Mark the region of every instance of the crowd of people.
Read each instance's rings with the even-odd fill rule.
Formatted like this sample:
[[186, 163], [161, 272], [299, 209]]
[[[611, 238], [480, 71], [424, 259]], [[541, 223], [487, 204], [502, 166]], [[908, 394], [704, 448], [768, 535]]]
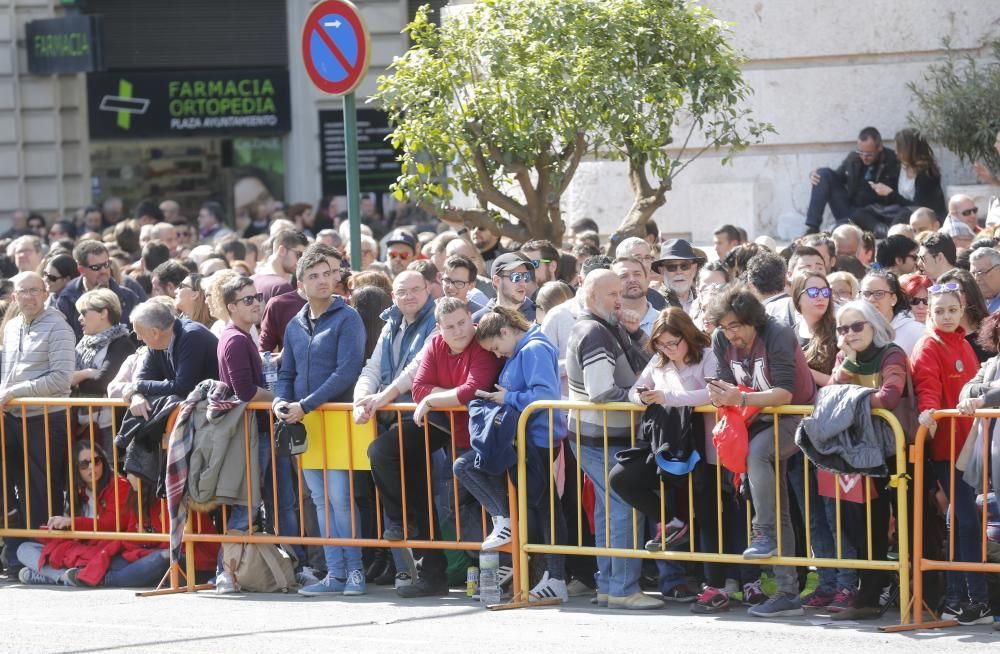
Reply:
[[[996, 408], [1000, 333], [1000, 237], [967, 195], [944, 198], [932, 151], [913, 129], [896, 134], [896, 153], [883, 145], [877, 130], [866, 128], [841, 168], [815, 171], [807, 234], [786, 248], [727, 224], [713, 231], [714, 257], [683, 239], [662, 239], [653, 220], [641, 236], [609, 243], [590, 219], [570, 224], [566, 243], [503, 240], [493, 227], [373, 220], [363, 226], [361, 268], [352, 269], [346, 221], [321, 226], [307, 205], [253, 224], [253, 234], [233, 234], [218, 203], [206, 203], [190, 224], [174, 201], [141, 202], [126, 221], [115, 201], [50, 226], [33, 213], [14, 227], [0, 271], [4, 278], [0, 403], [4, 408], [6, 462], [4, 505], [11, 526], [60, 530], [165, 530], [158, 488], [163, 464], [138, 462], [140, 433], [162, 434], [165, 410], [193, 393], [220, 403], [270, 402], [273, 416], [257, 411], [258, 438], [249, 448], [254, 470], [243, 491], [198, 515], [199, 530], [256, 529], [336, 538], [381, 537], [389, 541], [441, 539], [446, 515], [461, 514], [461, 538], [494, 550], [513, 538], [506, 477], [515, 460], [510, 421], [534, 401], [633, 402], [643, 411], [540, 411], [528, 420], [525, 457], [532, 532], [548, 544], [654, 550], [688, 549], [741, 554], [746, 563], [687, 566], [659, 559], [652, 568], [639, 558], [548, 555], [529, 596], [536, 600], [591, 595], [598, 606], [638, 610], [684, 602], [696, 613], [725, 612], [741, 600], [757, 618], [792, 616], [817, 608], [845, 620], [877, 617], [891, 600], [894, 579], [882, 571], [823, 568], [808, 595], [804, 570], [767, 563], [775, 555], [887, 559], [903, 535], [894, 531], [896, 442], [881, 426], [851, 424], [878, 408], [895, 413], [912, 441], [919, 424], [931, 432], [927, 488], [931, 540], [953, 531], [955, 560], [980, 561], [982, 502], [999, 521], [991, 490], [955, 466], [966, 441], [993, 437], [993, 483], [1000, 439], [968, 417], [939, 430], [935, 410]], [[121, 542], [6, 538], [4, 565], [25, 584], [154, 585], [169, 564], [165, 543], [131, 543], [124, 533]], [[403, 599], [447, 593], [449, 561], [441, 549], [294, 547], [301, 595], [363, 595], [369, 583], [392, 584]], [[310, 442], [342, 443], [313, 421], [321, 404], [350, 403], [354, 427], [371, 426], [370, 474], [300, 460], [271, 441], [268, 423], [305, 424]], [[986, 574], [947, 572], [940, 596], [941, 614], [967, 625], [993, 621]], [[47, 408], [10, 402], [38, 397], [121, 398], [125, 410]], [[234, 592], [239, 585], [212, 546], [198, 545], [198, 567], [213, 574], [217, 592]], [[870, 505], [831, 492], [832, 470], [869, 487]], [[817, 418], [758, 414], [759, 408], [814, 404]], [[818, 231], [827, 205], [838, 223], [831, 233]], [[485, 538], [477, 533], [481, 507], [493, 524]], [[406, 401], [417, 405], [411, 413], [383, 409]], [[765, 594], [762, 565], [775, 585]], [[718, 413], [693, 413], [711, 403]]]

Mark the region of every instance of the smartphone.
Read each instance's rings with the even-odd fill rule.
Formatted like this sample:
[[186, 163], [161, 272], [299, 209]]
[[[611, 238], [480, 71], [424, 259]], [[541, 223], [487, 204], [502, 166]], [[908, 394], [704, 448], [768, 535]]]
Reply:
[[707, 384], [710, 384], [721, 381], [719, 379], [714, 377], [707, 376], [704, 378]]
[[648, 392], [652, 389], [646, 386], [637, 386], [636, 389], [637, 393], [641, 394], [644, 393]]

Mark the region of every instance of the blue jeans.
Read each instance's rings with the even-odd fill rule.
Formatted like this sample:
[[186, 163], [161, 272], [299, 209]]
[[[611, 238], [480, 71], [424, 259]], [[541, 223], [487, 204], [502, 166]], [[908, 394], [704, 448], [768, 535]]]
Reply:
[[115, 587], [146, 587], [155, 586], [163, 577], [169, 566], [169, 552], [166, 548], [154, 551], [142, 558], [133, 562], [128, 561], [120, 556], [113, 557], [108, 570], [102, 582], [102, 586]]
[[[809, 502], [810, 512], [808, 526], [812, 551], [804, 554], [820, 558], [837, 558], [836, 525], [836, 504], [834, 499], [819, 496], [815, 465], [809, 465]], [[817, 572], [819, 584], [817, 589], [827, 593], [834, 593], [843, 588], [856, 589], [858, 582], [857, 571], [853, 569], [818, 567]], [[805, 512], [805, 489], [803, 469], [804, 454], [799, 452], [788, 460], [788, 483], [802, 512]], [[851, 542], [842, 533], [841, 544], [841, 559], [858, 559], [857, 551]]]
[[[954, 483], [955, 487], [954, 508], [950, 519], [951, 527], [954, 531], [955, 553], [955, 560], [963, 562], [981, 562], [981, 545], [982, 529], [976, 505], [976, 494], [973, 488], [964, 481], [960, 472], [955, 469], [949, 461], [934, 461], [934, 470], [943, 493], [948, 496], [950, 489], [951, 475], [957, 475]], [[990, 604], [986, 579], [984, 573], [946, 572], [946, 599], [950, 602], [960, 602], [969, 601]]]
[[[309, 488], [316, 506], [317, 518], [321, 534], [327, 538], [348, 538], [361, 537], [360, 520], [360, 513], [355, 506], [353, 531], [351, 519], [351, 508], [354, 501], [350, 491], [349, 470], [327, 470], [325, 474], [326, 488], [324, 488], [324, 471], [319, 469], [303, 469], [303, 476]], [[325, 546], [323, 548], [329, 574], [341, 579], [345, 578], [350, 571], [363, 570], [361, 547]]]
[[838, 224], [851, 217], [854, 208], [850, 203], [845, 186], [836, 179], [835, 172], [829, 168], [820, 168], [816, 171], [820, 179], [819, 183], [811, 188], [809, 205], [807, 210], [806, 225], [818, 229], [821, 225], [824, 212], [828, 204]]
[[[136, 561], [130, 562], [120, 556], [115, 556], [111, 559], [109, 568], [101, 582], [101, 586], [116, 587], [146, 587], [155, 586], [162, 578], [169, 566], [169, 550], [156, 550]], [[57, 583], [65, 570], [46, 565], [38, 567], [44, 545], [31, 541], [20, 543], [16, 553], [20, 563]]]
[[[620, 549], [636, 549], [639, 545], [633, 537], [632, 507], [609, 489], [610, 512], [608, 518], [611, 543], [606, 543], [605, 518], [606, 513], [605, 500], [606, 476], [615, 465], [615, 455], [625, 447], [621, 445], [608, 445], [608, 460], [604, 461], [604, 448], [584, 445], [577, 449], [575, 441], [572, 446], [582, 469], [592, 479], [595, 495], [594, 521], [596, 547], [610, 547]], [[597, 556], [598, 572], [596, 576], [598, 593], [618, 597], [626, 597], [640, 591], [639, 581], [641, 576], [642, 560], [633, 558]]]

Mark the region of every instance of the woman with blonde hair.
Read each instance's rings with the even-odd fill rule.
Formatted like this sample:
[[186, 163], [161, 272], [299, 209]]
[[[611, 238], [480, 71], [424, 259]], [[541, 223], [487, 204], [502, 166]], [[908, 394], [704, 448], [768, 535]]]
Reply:
[[183, 279], [176, 292], [176, 297], [174, 301], [175, 309], [183, 317], [202, 324], [210, 328], [215, 321], [208, 306], [206, 295], [201, 285], [204, 278], [200, 273], [192, 273]]

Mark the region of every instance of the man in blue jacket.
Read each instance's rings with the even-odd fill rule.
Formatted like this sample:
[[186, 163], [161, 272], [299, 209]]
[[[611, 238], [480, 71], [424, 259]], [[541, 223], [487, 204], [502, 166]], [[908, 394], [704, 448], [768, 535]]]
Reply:
[[126, 386], [123, 391], [123, 398], [130, 403], [130, 410], [133, 415], [149, 418], [150, 406], [145, 398], [175, 395], [185, 399], [202, 380], [219, 378], [217, 355], [218, 340], [214, 334], [200, 323], [174, 317], [169, 308], [156, 301], [147, 301], [137, 306], [132, 312], [131, 321], [136, 334], [150, 350], [136, 377], [137, 381]]
[[76, 302], [85, 292], [98, 288], [108, 288], [118, 296], [122, 307], [121, 323], [128, 326], [132, 310], [146, 298], [140, 298], [133, 291], [118, 284], [112, 277], [110, 256], [106, 246], [99, 241], [85, 240], [76, 245], [73, 251], [73, 256], [78, 266], [80, 276], [65, 285], [57, 300], [57, 307], [64, 314], [78, 341], [84, 336], [79, 320], [79, 314], [76, 309]]
[[[306, 297], [307, 303], [285, 329], [281, 364], [273, 407], [278, 418], [288, 423], [297, 423], [326, 402], [350, 402], [352, 388], [360, 374], [364, 360], [365, 328], [360, 315], [339, 296], [333, 294], [335, 278], [326, 247], [313, 245], [306, 249], [297, 266], [296, 277], [299, 289]], [[350, 509], [353, 501], [348, 470], [305, 469], [303, 474], [316, 506], [318, 524], [327, 538], [351, 538], [352, 534], [360, 537], [360, 525], [351, 523], [352, 513], [357, 518], [361, 512]], [[365, 592], [361, 547], [323, 546], [328, 573], [322, 581], [299, 589], [300, 594], [310, 596], [325, 594], [361, 595]], [[320, 438], [323, 434], [310, 434], [311, 438]]]

